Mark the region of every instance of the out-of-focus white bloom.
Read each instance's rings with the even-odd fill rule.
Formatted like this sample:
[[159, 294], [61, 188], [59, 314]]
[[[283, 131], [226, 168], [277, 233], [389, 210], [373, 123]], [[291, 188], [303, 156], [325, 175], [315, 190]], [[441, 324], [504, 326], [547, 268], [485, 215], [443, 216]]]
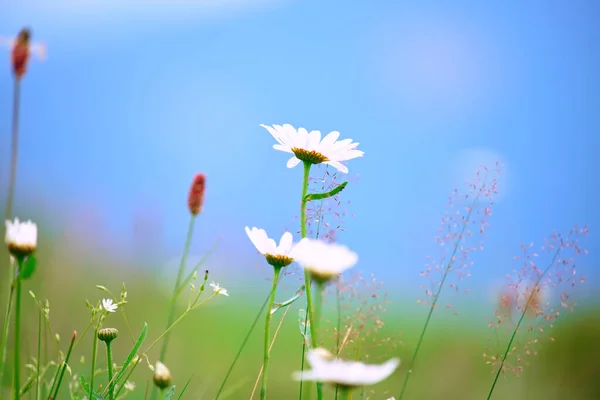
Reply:
[[285, 232], [280, 239], [279, 247], [273, 239], [269, 238], [265, 230], [254, 227], [251, 229], [246, 226], [245, 230], [248, 236], [258, 251], [265, 256], [268, 263], [277, 268], [281, 268], [287, 266], [293, 262], [293, 255], [294, 247], [292, 234], [289, 232]]
[[215, 293], [220, 294], [225, 296], [229, 296], [227, 289], [224, 288], [219, 285], [218, 283], [213, 282], [211, 283], [210, 284], [211, 289], [212, 288]]
[[108, 312], [114, 313], [117, 310], [118, 306], [116, 303], [112, 303], [114, 302], [110, 299], [103, 299], [102, 302], [102, 307]]
[[340, 162], [364, 156], [364, 152], [356, 149], [359, 144], [351, 139], [338, 140], [340, 133], [336, 131], [332, 131], [321, 140], [321, 131], [315, 131], [308, 132], [305, 128], [300, 128], [296, 129], [290, 124], [268, 126], [263, 124], [259, 125], [267, 129], [278, 143], [272, 146], [274, 149], [293, 154], [295, 155], [287, 161], [287, 167], [292, 168], [298, 165], [302, 160], [314, 164], [326, 163], [332, 166], [343, 173], [348, 173], [348, 168]]
[[132, 391], [136, 388], [135, 383], [128, 381], [124, 384], [124, 389], [127, 391]]
[[17, 257], [27, 256], [35, 251], [37, 247], [37, 225], [29, 220], [25, 222], [20, 222], [18, 218], [15, 218], [13, 222], [9, 220], [5, 221], [6, 230], [5, 237], [5, 241], [11, 254]]
[[296, 244], [294, 251], [294, 260], [300, 264], [304, 269], [308, 271], [314, 279], [322, 281], [327, 281], [355, 265], [358, 261], [358, 255], [345, 246], [334, 243], [330, 243], [320, 240], [305, 238]]
[[330, 353], [321, 349], [312, 349], [308, 351], [307, 358], [311, 366], [312, 370], [299, 372], [295, 372], [293, 376], [295, 380], [317, 381], [330, 384], [348, 387], [355, 387], [375, 384], [389, 377], [396, 369], [400, 364], [400, 360], [396, 358], [391, 359], [384, 363], [379, 365], [370, 365], [354, 361], [346, 361], [331, 357]]

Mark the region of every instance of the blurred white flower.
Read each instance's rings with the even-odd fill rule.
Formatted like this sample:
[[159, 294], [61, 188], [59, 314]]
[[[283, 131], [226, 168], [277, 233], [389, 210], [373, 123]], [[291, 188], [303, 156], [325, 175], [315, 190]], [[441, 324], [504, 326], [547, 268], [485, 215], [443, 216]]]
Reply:
[[296, 129], [290, 124], [268, 126], [261, 124], [260, 126], [268, 130], [278, 143], [272, 146], [274, 149], [293, 154], [295, 155], [287, 161], [287, 167], [292, 168], [298, 165], [302, 160], [314, 164], [326, 163], [332, 166], [343, 173], [348, 173], [348, 168], [340, 162], [364, 156], [364, 152], [356, 149], [359, 144], [351, 139], [337, 140], [341, 134], [336, 131], [332, 131], [321, 140], [321, 131], [315, 131], [308, 132], [305, 128], [300, 128]]
[[9, 220], [5, 221], [6, 230], [5, 237], [5, 241], [11, 254], [15, 256], [25, 256], [34, 252], [37, 247], [37, 225], [29, 220], [25, 222], [20, 222], [18, 218], [15, 218], [13, 222]]
[[213, 282], [211, 283], [210, 284], [211, 289], [212, 288], [215, 293], [227, 296], [229, 296], [227, 289], [224, 288], [219, 285], [218, 283]]
[[303, 268], [309, 272], [314, 279], [322, 281], [326, 281], [340, 274], [346, 270], [354, 266], [358, 261], [358, 255], [345, 246], [334, 243], [330, 243], [320, 240], [305, 238], [296, 244], [294, 251], [294, 260], [300, 264]]
[[293, 255], [294, 247], [292, 234], [289, 232], [285, 232], [282, 236], [278, 247], [273, 239], [269, 238], [265, 230], [254, 227], [250, 229], [246, 225], [245, 230], [248, 236], [258, 251], [265, 256], [268, 263], [277, 268], [286, 267], [293, 262]]
[[108, 312], [114, 313], [118, 307], [118, 305], [114, 303], [113, 302], [111, 299], [103, 299], [102, 302], [102, 307]]
[[127, 391], [133, 391], [135, 388], [136, 387], [134, 382], [127, 381], [124, 385], [124, 389]]
[[299, 372], [295, 372], [293, 376], [295, 380], [316, 381], [336, 385], [348, 387], [355, 387], [375, 384], [389, 377], [396, 369], [400, 364], [400, 360], [396, 358], [391, 359], [384, 363], [379, 365], [370, 365], [354, 361], [346, 361], [331, 357], [330, 353], [321, 349], [312, 349], [308, 351], [307, 358], [311, 366], [312, 370]]

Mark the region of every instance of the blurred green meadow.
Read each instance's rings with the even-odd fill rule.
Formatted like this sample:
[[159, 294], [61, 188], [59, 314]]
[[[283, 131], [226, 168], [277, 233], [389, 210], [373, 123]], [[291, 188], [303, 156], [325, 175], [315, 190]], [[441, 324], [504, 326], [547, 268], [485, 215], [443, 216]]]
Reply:
[[[51, 328], [60, 338], [60, 350], [66, 352], [73, 330], [82, 335], [90, 319], [85, 299], [93, 303], [106, 296], [96, 285], [106, 286], [118, 297], [123, 282], [127, 285], [128, 303], [125, 307], [129, 327], [119, 311], [108, 316], [103, 326], [117, 328], [121, 334], [114, 344], [115, 363], [122, 363], [145, 322], [149, 324], [149, 333], [144, 348], [163, 332], [176, 270], [168, 281], [159, 276], [152, 260], [137, 260], [117, 256], [108, 251], [109, 243], [102, 243], [84, 235], [65, 238], [47, 229], [49, 219], [39, 215], [40, 235], [38, 253], [38, 268], [33, 279], [25, 281], [23, 302], [23, 356], [30, 360], [37, 352], [37, 309], [28, 293], [31, 289], [39, 300], [49, 299]], [[268, 290], [269, 282], [258, 282], [241, 293], [230, 290], [230, 297], [218, 296], [190, 314], [172, 333], [166, 364], [172, 373], [174, 383], [179, 390], [191, 378], [185, 398], [213, 399]], [[406, 393], [406, 399], [485, 399], [493, 378], [491, 367], [484, 362], [483, 354], [496, 339], [487, 340], [493, 330], [487, 328], [488, 316], [482, 314], [474, 301], [459, 305], [458, 316], [442, 308], [436, 310]], [[600, 305], [576, 307], [574, 313], [561, 315], [553, 331], [554, 343], [545, 340], [539, 347], [539, 354], [529, 358], [530, 365], [517, 377], [507, 374], [499, 382], [493, 399], [600, 399]], [[355, 391], [353, 398], [386, 399], [398, 393], [428, 309], [384, 285], [372, 299], [385, 325], [366, 341], [347, 343], [344, 354], [355, 354], [369, 362], [379, 362], [398, 355], [403, 363], [391, 378], [361, 393]], [[273, 348], [269, 380], [269, 397], [277, 399], [293, 399], [298, 397], [299, 383], [291, 379], [292, 372], [300, 369], [301, 339], [298, 321], [298, 310], [303, 307], [304, 298], [299, 300], [287, 312]], [[222, 399], [245, 399], [250, 397], [262, 363], [262, 317], [225, 387]], [[90, 329], [72, 355], [70, 372], [65, 378], [74, 389], [82, 372], [89, 376], [92, 335]], [[126, 398], [141, 399], [145, 397], [146, 386], [152, 387], [152, 372], [143, 361], [130, 379], [137, 387]], [[336, 322], [336, 314], [331, 303], [335, 298], [329, 294], [324, 317], [330, 333]], [[284, 278], [284, 286], [277, 298], [282, 301], [297, 288], [297, 279]], [[200, 270], [234, 269], [212, 257]], [[57, 345], [49, 339], [41, 357], [57, 358]], [[10, 391], [10, 372], [4, 379], [2, 394], [8, 398]], [[285, 309], [280, 309], [274, 316], [272, 332], [276, 331]], [[98, 347], [98, 366], [105, 365], [103, 346]], [[159, 345], [147, 354], [153, 365], [158, 355]], [[69, 398], [66, 381], [58, 396], [59, 400]], [[178, 312], [184, 311], [188, 296], [184, 292]], [[389, 305], [383, 300], [383, 291], [388, 291], [393, 299]], [[7, 250], [2, 247], [0, 259], [8, 260]], [[8, 347], [9, 367], [12, 354], [12, 337]], [[325, 398], [333, 398], [333, 390], [327, 389]], [[96, 382], [107, 384], [103, 373]], [[2, 267], [2, 277], [7, 276], [6, 263]], [[5, 306], [6, 293], [2, 293], [2, 310]], [[324, 340], [334, 341], [333, 333]], [[223, 287], [228, 288], [228, 281], [221, 281]], [[209, 288], [203, 297], [212, 294]], [[253, 398], [259, 398], [259, 388]], [[31, 390], [28, 398], [35, 398]]]

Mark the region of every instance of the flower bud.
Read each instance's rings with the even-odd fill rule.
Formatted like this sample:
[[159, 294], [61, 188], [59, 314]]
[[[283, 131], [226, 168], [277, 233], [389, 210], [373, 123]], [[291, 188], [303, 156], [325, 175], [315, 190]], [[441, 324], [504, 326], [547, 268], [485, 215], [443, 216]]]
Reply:
[[31, 34], [30, 30], [24, 27], [19, 33], [14, 44], [11, 55], [11, 61], [13, 69], [13, 72], [18, 79], [22, 78], [26, 72], [27, 68], [27, 64], [29, 60], [29, 46]]
[[117, 329], [113, 328], [104, 328], [100, 330], [99, 330], [97, 335], [99, 340], [100, 340], [106, 343], [110, 343], [113, 340], [117, 338], [119, 333]]
[[157, 360], [156, 366], [154, 372], [153, 380], [155, 385], [160, 389], [164, 389], [170, 386], [172, 377], [169, 370], [164, 364]]
[[191, 185], [188, 197], [188, 207], [190, 211], [193, 215], [198, 215], [202, 210], [203, 203], [204, 199], [205, 183], [205, 174], [196, 174]]

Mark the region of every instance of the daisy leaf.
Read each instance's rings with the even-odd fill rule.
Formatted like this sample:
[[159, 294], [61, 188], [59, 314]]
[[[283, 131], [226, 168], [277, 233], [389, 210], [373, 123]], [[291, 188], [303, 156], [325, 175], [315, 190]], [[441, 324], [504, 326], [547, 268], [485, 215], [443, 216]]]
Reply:
[[317, 193], [307, 194], [304, 199], [305, 202], [317, 200], [321, 200], [329, 198], [334, 196], [341, 192], [347, 185], [349, 181], [345, 181], [332, 190], [328, 192], [324, 193]]

